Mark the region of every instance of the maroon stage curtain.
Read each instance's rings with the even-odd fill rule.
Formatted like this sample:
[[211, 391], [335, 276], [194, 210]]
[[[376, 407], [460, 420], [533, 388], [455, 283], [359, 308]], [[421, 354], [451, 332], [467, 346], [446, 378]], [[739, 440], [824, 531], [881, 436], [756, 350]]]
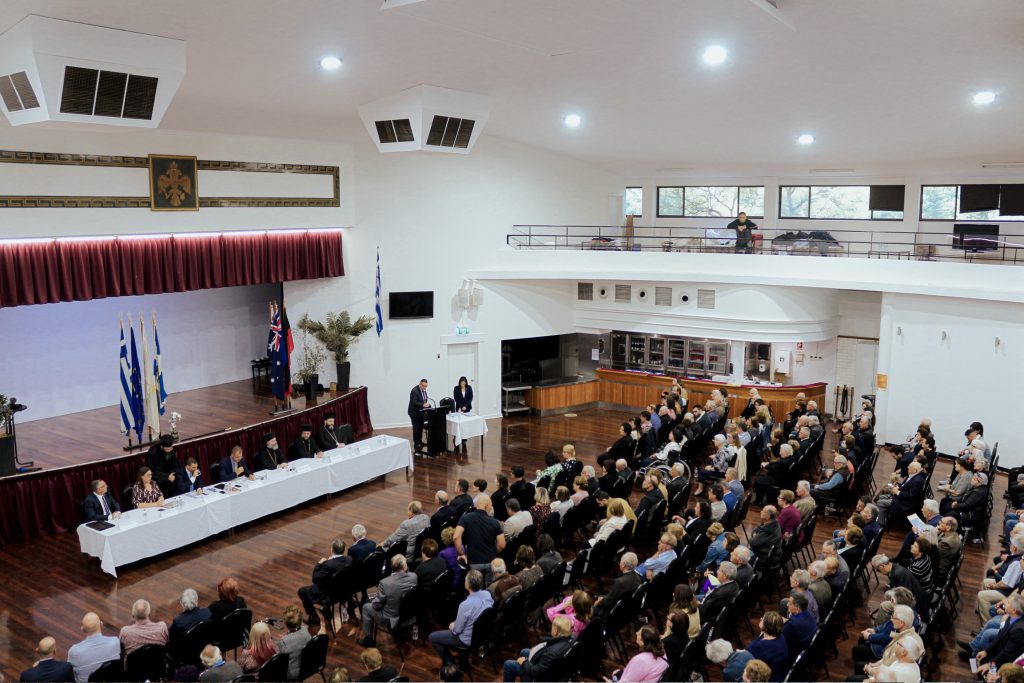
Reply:
[[[146, 456], [144, 452], [68, 467], [0, 479], [0, 545], [76, 529], [83, 519], [80, 503], [89, 493], [91, 480], [104, 479], [115, 498], [124, 505], [122, 490], [133, 483]], [[367, 401], [367, 389], [363, 387], [309, 409], [240, 429], [182, 442], [175, 449], [181, 464], [190, 456], [196, 457], [205, 482], [209, 483], [210, 464], [227, 456], [234, 445], [241, 445], [251, 466], [253, 455], [260, 446], [260, 437], [267, 432], [275, 433], [283, 451], [298, 436], [301, 423], [308, 422], [319, 428], [326, 414], [335, 415], [338, 424], [350, 423], [357, 438], [362, 438], [372, 433]]]
[[322, 231], [286, 231], [258, 233], [171, 236], [167, 237], [122, 237], [106, 239], [24, 241], [0, 242], [0, 307], [67, 301], [80, 301], [119, 296], [191, 291], [201, 289], [249, 285], [344, 276], [341, 231]]

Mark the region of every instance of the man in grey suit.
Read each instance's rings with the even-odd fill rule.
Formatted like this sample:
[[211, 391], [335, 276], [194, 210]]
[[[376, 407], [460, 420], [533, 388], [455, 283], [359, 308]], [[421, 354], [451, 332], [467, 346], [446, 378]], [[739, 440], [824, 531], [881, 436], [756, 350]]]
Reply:
[[244, 673], [241, 666], [237, 662], [224, 660], [220, 649], [213, 645], [207, 645], [200, 654], [200, 659], [206, 670], [199, 677], [199, 682], [204, 683], [227, 682]]
[[421, 502], [413, 500], [407, 507], [408, 519], [404, 520], [392, 534], [383, 542], [382, 547], [385, 549], [404, 540], [408, 543], [405, 555], [408, 563], [413, 563], [416, 559], [415, 539], [421, 531], [430, 527], [431, 523], [430, 518], [423, 512]]
[[391, 559], [392, 574], [382, 580], [378, 586], [378, 590], [372, 600], [363, 606], [362, 615], [363, 638], [357, 642], [361, 647], [371, 647], [374, 642], [373, 636], [377, 622], [388, 621], [393, 628], [397, 624], [400, 613], [400, 605], [402, 597], [408, 592], [416, 588], [417, 582], [416, 574], [408, 572], [408, 564], [404, 555], [397, 555]]

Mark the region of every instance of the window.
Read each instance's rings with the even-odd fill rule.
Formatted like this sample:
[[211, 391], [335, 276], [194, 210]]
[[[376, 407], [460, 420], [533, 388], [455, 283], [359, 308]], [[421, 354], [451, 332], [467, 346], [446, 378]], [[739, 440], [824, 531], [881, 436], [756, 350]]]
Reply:
[[642, 217], [643, 205], [643, 187], [627, 187], [625, 194], [625, 215], [637, 217]]
[[922, 189], [920, 211], [921, 220], [954, 221], [1024, 221], [1024, 216], [1020, 215], [1011, 216], [1001, 215], [998, 209], [965, 213], [960, 211], [960, 205], [961, 185], [924, 185]]
[[696, 218], [719, 217], [736, 217], [740, 211], [753, 218], [762, 218], [764, 213], [764, 186], [687, 186], [685, 187], [658, 187], [657, 217], [677, 217]]
[[903, 220], [903, 211], [881, 210], [871, 210], [870, 203], [872, 190], [871, 186], [781, 186], [780, 190], [779, 217], [786, 219], [852, 220]]

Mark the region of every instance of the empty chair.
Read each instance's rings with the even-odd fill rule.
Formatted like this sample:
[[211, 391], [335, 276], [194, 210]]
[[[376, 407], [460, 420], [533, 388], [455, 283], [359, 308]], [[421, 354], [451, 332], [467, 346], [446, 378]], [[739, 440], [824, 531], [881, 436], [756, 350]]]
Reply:
[[326, 663], [329, 639], [324, 633], [313, 637], [303, 648], [300, 654], [300, 667], [299, 680], [303, 681], [314, 674], [319, 673], [324, 682], [326, 682], [324, 671]]
[[287, 673], [289, 661], [289, 654], [278, 653], [273, 656], [260, 667], [257, 678], [261, 681], [283, 681], [287, 680]]
[[128, 680], [133, 681], [162, 680], [166, 677], [167, 665], [166, 667], [167, 652], [165, 646], [149, 644], [140, 647], [129, 654], [126, 658], [125, 668]]

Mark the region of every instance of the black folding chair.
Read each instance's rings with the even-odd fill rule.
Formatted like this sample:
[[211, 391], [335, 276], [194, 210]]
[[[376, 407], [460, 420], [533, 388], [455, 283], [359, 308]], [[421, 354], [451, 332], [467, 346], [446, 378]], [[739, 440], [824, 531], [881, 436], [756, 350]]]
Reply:
[[325, 669], [329, 640], [325, 633], [313, 637], [303, 648], [300, 653], [300, 667], [299, 680], [304, 681], [314, 674], [319, 673], [322, 679], [326, 683]]
[[118, 659], [105, 662], [90, 675], [88, 679], [89, 683], [117, 683], [127, 680], [127, 675], [121, 660]]
[[146, 681], [151, 680], [156, 681], [165, 680], [167, 671], [167, 650], [163, 645], [149, 644], [140, 647], [126, 656], [125, 669], [128, 681]]
[[287, 680], [288, 668], [290, 655], [282, 653], [278, 653], [273, 656], [260, 667], [257, 678], [261, 681], [277, 682]]
[[251, 609], [243, 608], [234, 610], [223, 619], [219, 627], [216, 641], [222, 652], [233, 651], [237, 655], [237, 648], [247, 646], [248, 633], [252, 624], [253, 614]]

